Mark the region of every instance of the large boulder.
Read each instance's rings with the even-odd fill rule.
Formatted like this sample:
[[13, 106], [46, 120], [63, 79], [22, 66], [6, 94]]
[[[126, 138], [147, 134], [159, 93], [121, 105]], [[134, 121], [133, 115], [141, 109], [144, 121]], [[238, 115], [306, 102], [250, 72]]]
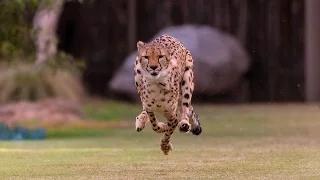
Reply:
[[[180, 40], [184, 44], [186, 48], [190, 50], [195, 62], [194, 71], [195, 69], [195, 94], [202, 95], [213, 95], [231, 91], [236, 88], [244, 74], [248, 70], [250, 61], [248, 56], [245, 50], [238, 40], [230, 35], [208, 26], [186, 25], [169, 27], [162, 30], [155, 35], [152, 39], [153, 39], [163, 34], [168, 34]], [[134, 84], [133, 69], [133, 64], [136, 56], [136, 52], [132, 52], [125, 60], [124, 63], [111, 80], [109, 86], [111, 91], [129, 98], [132, 100], [139, 100]]]

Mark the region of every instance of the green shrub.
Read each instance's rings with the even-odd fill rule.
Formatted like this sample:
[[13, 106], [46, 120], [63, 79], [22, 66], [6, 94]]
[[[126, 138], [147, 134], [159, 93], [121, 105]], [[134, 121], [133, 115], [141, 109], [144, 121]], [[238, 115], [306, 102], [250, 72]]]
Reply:
[[0, 0], [0, 57], [7, 57], [24, 56], [28, 55], [34, 51], [34, 44], [32, 38], [32, 29], [31, 24], [32, 18], [40, 1], [38, 0]]
[[19, 63], [3, 64], [0, 68], [0, 103], [4, 103], [14, 101], [24, 100], [35, 101], [44, 98], [52, 98], [57, 97], [67, 99], [78, 102], [83, 98], [85, 93], [78, 74], [74, 69], [66, 68], [67, 67], [60, 68], [62, 67], [57, 68], [47, 64], [40, 66], [36, 66], [32, 64], [21, 63], [21, 60]]

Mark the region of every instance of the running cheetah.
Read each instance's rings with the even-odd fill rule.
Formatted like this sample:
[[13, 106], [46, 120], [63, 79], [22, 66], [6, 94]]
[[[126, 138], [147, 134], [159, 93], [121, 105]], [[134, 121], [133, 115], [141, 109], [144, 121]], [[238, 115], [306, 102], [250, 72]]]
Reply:
[[[165, 155], [168, 155], [169, 151], [173, 149], [170, 138], [177, 126], [181, 132], [187, 132], [191, 131], [194, 135], [200, 135], [202, 130], [198, 116], [195, 112], [191, 103], [192, 96], [194, 89], [194, 83], [193, 60], [189, 50], [187, 50], [179, 40], [171, 36], [165, 34], [148, 43], [140, 41], [137, 42], [137, 49], [138, 53], [134, 65], [134, 74], [135, 84], [142, 103], [142, 111], [136, 118], [136, 131], [140, 132], [149, 120], [151, 122], [153, 130], [158, 133], [164, 133], [161, 139], [161, 149]], [[167, 119], [167, 123], [158, 122], [154, 112], [159, 112]]]

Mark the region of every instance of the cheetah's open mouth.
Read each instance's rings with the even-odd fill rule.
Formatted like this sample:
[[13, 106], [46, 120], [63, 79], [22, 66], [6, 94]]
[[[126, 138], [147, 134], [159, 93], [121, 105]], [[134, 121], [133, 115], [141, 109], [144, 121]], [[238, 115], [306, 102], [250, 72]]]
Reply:
[[153, 76], [157, 76], [157, 73], [154, 72], [150, 74]]

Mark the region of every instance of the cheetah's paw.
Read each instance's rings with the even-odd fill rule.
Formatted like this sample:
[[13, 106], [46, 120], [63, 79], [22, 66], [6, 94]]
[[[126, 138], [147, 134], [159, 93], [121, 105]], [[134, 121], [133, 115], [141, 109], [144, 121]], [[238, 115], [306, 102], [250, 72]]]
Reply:
[[191, 126], [187, 120], [183, 120], [181, 121], [180, 121], [178, 125], [180, 133], [181, 132], [182, 133], [186, 133], [190, 131], [191, 130]]
[[143, 130], [146, 125], [146, 124], [149, 120], [148, 116], [145, 114], [141, 114], [137, 116], [136, 119], [135, 125], [136, 127], [136, 131], [139, 132]]
[[202, 129], [201, 126], [197, 126], [193, 128], [192, 127], [191, 131], [193, 135], [200, 135], [202, 133]]
[[170, 142], [166, 144], [161, 144], [161, 150], [163, 151], [164, 155], [168, 155], [169, 152], [173, 150], [173, 147], [171, 143]]

